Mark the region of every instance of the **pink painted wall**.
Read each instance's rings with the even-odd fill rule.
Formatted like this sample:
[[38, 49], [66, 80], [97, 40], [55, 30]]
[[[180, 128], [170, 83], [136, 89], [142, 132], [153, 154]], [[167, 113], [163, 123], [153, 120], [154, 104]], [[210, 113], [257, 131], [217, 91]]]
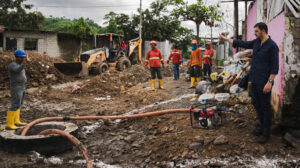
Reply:
[[[282, 52], [282, 44], [285, 32], [286, 32], [286, 28], [284, 12], [283, 12], [277, 16], [273, 19], [267, 24], [268, 26], [269, 31], [268, 33], [274, 41], [275, 41], [279, 48], [279, 72], [275, 79], [274, 88], [273, 86], [272, 95], [272, 99], [274, 99], [275, 95], [279, 96], [279, 103], [281, 107], [282, 103], [283, 95], [283, 90], [284, 84], [283, 86], [284, 76], [284, 60]], [[256, 23], [257, 18], [256, 11], [257, 3], [255, 2], [253, 6], [250, 10], [248, 14], [246, 24], [247, 22], [247, 40], [252, 40], [256, 38], [254, 34], [254, 26]], [[276, 110], [279, 107], [275, 107]]]
[[249, 42], [249, 40], [254, 40], [256, 38], [254, 34], [254, 26], [256, 23], [257, 17], [256, 10], [257, 6], [256, 3], [257, 5], [256, 1], [253, 6], [249, 11], [247, 17], [247, 22], [246, 20], [247, 25], [246, 38]]

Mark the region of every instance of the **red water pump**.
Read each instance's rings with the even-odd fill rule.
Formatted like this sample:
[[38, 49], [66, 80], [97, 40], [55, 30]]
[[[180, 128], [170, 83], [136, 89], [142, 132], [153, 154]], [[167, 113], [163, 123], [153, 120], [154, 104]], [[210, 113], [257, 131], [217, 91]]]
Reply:
[[[194, 109], [194, 105], [193, 104], [190, 108], [190, 119], [192, 128], [214, 128], [221, 125], [224, 112], [227, 109], [218, 107], [215, 105], [213, 105], [209, 106], [205, 104], [204, 107], [197, 111], [193, 110]], [[196, 123], [196, 124], [194, 123], [195, 121]], [[197, 108], [199, 108], [198, 106]]]

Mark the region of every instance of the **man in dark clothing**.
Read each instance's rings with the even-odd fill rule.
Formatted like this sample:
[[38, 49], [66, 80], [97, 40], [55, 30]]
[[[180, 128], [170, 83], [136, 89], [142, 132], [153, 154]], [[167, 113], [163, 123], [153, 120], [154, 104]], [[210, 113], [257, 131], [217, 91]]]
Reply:
[[22, 126], [26, 125], [26, 123], [20, 121], [20, 109], [24, 99], [26, 84], [27, 80], [24, 67], [25, 69], [26, 62], [29, 60], [27, 56], [26, 58], [26, 53], [22, 50], [16, 50], [14, 54], [15, 56], [15, 61], [9, 64], [8, 68], [10, 80], [10, 84], [11, 96], [12, 100], [11, 105], [7, 113], [7, 119], [6, 128], [11, 129], [16, 129], [20, 128], [15, 125]]
[[223, 37], [225, 36], [220, 35], [219, 39], [222, 41], [227, 41], [233, 44], [234, 47], [240, 47], [248, 49], [253, 49], [253, 55], [249, 79], [252, 84], [252, 102], [257, 112], [261, 127], [255, 129], [253, 132], [254, 135], [259, 136], [258, 141], [260, 143], [266, 143], [269, 139], [272, 122], [271, 97], [271, 92], [274, 81], [274, 79], [278, 72], [279, 66], [279, 51], [278, 47], [268, 34], [268, 26], [264, 23], [258, 23], [254, 26], [255, 30], [255, 35], [257, 39], [250, 41], [243, 41], [230, 39]]

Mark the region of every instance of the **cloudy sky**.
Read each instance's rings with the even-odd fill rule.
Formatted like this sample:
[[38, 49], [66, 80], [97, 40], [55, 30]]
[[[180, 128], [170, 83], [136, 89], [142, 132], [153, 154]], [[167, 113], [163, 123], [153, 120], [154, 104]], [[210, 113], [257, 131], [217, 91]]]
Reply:
[[[77, 18], [81, 17], [93, 19], [97, 23], [102, 26], [104, 15], [112, 11], [116, 13], [124, 13], [130, 15], [137, 13], [137, 9], [139, 6], [139, 0], [50, 0], [27, 0], [26, 3], [32, 4], [35, 6], [32, 10], [41, 12], [47, 17], [51, 16], [56, 17]], [[233, 3], [220, 3], [220, 0], [204, 0], [205, 3], [209, 5], [215, 5], [219, 4], [221, 5], [217, 8], [223, 13], [224, 13], [223, 20], [218, 28], [213, 28], [213, 35], [216, 36], [220, 33], [225, 31], [232, 32], [233, 28], [231, 25], [233, 25]], [[200, 29], [200, 33], [202, 37], [210, 37], [210, 29], [203, 24]], [[240, 20], [244, 20], [244, 2], [239, 4], [240, 10], [239, 12], [240, 16]], [[142, 0], [143, 9], [149, 8], [150, 4], [156, 0]], [[186, 21], [188, 22], [182, 22], [182, 25], [189, 28], [195, 30], [195, 24], [192, 22]], [[193, 2], [196, 0], [189, 0], [189, 2]]]

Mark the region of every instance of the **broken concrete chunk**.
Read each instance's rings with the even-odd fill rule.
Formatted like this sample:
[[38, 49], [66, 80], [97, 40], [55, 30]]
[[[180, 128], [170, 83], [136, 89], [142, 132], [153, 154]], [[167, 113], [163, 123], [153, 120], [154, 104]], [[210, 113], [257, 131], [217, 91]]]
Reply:
[[214, 145], [219, 145], [227, 143], [228, 141], [227, 137], [223, 135], [222, 135], [218, 137], [214, 140]]

